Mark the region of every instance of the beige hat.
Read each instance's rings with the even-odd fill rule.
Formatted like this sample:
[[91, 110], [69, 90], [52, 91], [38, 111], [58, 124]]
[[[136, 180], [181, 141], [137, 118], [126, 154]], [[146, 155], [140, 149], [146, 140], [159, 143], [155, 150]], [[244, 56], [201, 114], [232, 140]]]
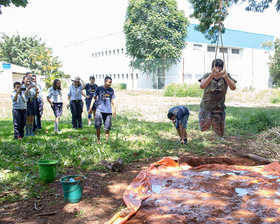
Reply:
[[80, 78], [78, 76], [73, 79], [71, 79], [71, 81], [75, 81], [80, 82]]

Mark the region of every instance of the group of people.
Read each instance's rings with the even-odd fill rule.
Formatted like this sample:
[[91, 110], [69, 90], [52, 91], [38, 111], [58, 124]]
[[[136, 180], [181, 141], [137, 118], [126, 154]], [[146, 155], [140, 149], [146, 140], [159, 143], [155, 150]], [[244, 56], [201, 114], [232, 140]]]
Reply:
[[[199, 117], [199, 126], [201, 131], [205, 131], [210, 129], [212, 127], [213, 130], [218, 136], [223, 137], [225, 128], [225, 119], [226, 115], [225, 110], [226, 109], [225, 102], [225, 98], [227, 91], [228, 87], [232, 90], [236, 90], [236, 82], [224, 68], [224, 62], [220, 59], [213, 60], [211, 68], [212, 68], [211, 72], [206, 74], [199, 80], [201, 89], [204, 89], [204, 93], [200, 104]], [[187, 132], [186, 132], [189, 115], [189, 111], [187, 107], [181, 106], [177, 106], [172, 108], [168, 111], [167, 117], [173, 122], [176, 128], [179, 135], [181, 144], [187, 144]]]
[[[101, 125], [104, 124], [105, 134], [106, 141], [109, 139], [109, 131], [112, 125], [112, 116], [115, 117], [116, 113], [115, 96], [113, 88], [111, 88], [112, 80], [109, 76], [105, 77], [103, 86], [97, 86], [95, 83], [95, 77], [91, 75], [87, 84], [79, 77], [75, 77], [72, 81], [73, 82], [69, 89], [67, 96], [68, 101], [67, 108], [70, 108], [72, 116], [72, 125], [74, 129], [82, 128], [82, 120], [83, 104], [82, 97], [84, 95], [88, 114], [88, 125], [92, 125], [92, 118], [94, 118], [98, 142], [100, 141]], [[40, 129], [41, 127], [42, 106], [43, 98], [41, 87], [36, 83], [36, 79], [30, 79], [29, 74], [33, 77], [31, 73], [27, 73], [24, 77], [22, 83], [18, 82], [14, 82], [14, 90], [11, 96], [13, 103], [13, 112], [14, 134], [14, 139], [20, 139], [24, 137], [24, 126], [26, 130], [25, 135], [28, 136], [33, 136], [33, 125]], [[55, 79], [52, 86], [48, 90], [47, 100], [52, 108], [55, 117], [54, 124], [54, 130], [56, 133], [60, 133], [59, 126], [59, 121], [63, 111], [63, 100], [61, 84], [61, 80]], [[40, 115], [40, 120], [33, 118], [38, 114]], [[85, 88], [86, 93], [82, 92]], [[36, 108], [38, 108], [38, 112], [37, 112]]]
[[[70, 107], [72, 118], [72, 125], [74, 129], [82, 128], [82, 120], [83, 104], [82, 97], [84, 95], [88, 114], [88, 125], [92, 125], [92, 117], [94, 120], [94, 125], [96, 130], [97, 140], [100, 141], [101, 129], [103, 123], [105, 131], [105, 139], [109, 140], [109, 134], [112, 124], [112, 117], [116, 117], [116, 108], [114, 91], [112, 87], [112, 77], [106, 76], [104, 80], [104, 85], [100, 86], [95, 85], [95, 76], [90, 76], [89, 81], [87, 84], [78, 76], [73, 79], [67, 95], [68, 101], [67, 108]], [[215, 59], [212, 63], [212, 67], [211, 72], [206, 74], [199, 80], [201, 89], [205, 90], [200, 105], [199, 116], [199, 126], [201, 131], [209, 130], [211, 126], [216, 134], [221, 137], [224, 135], [226, 113], [225, 98], [228, 87], [232, 90], [236, 89], [236, 81], [228, 74], [224, 68], [224, 62], [220, 59]], [[36, 82], [36, 77], [29, 72], [24, 77], [22, 83], [18, 82], [14, 82], [14, 90], [12, 95], [13, 105], [14, 138], [21, 139], [24, 135], [24, 126], [26, 129], [26, 136], [34, 135], [33, 130], [37, 128], [41, 128], [41, 121], [43, 100], [41, 87]], [[180, 144], [187, 144], [187, 124], [190, 112], [186, 106], [177, 106], [169, 109], [167, 116], [174, 124], [180, 138]], [[61, 83], [60, 79], [54, 79], [53, 86], [48, 89], [47, 99], [53, 111], [55, 117], [54, 126], [54, 132], [59, 133], [59, 121], [63, 111], [63, 105]], [[84, 94], [83, 90], [87, 91]]]

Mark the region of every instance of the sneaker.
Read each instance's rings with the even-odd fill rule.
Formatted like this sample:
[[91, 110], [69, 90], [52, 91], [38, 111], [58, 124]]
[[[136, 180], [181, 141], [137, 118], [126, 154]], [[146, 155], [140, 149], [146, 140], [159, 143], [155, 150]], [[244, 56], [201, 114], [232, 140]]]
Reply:
[[62, 132], [58, 129], [54, 131], [56, 132], [54, 133], [56, 133], [58, 134]]
[[17, 139], [22, 139], [22, 137], [18, 137]]
[[186, 139], [184, 139], [184, 145], [187, 145], [188, 144], [188, 140]]

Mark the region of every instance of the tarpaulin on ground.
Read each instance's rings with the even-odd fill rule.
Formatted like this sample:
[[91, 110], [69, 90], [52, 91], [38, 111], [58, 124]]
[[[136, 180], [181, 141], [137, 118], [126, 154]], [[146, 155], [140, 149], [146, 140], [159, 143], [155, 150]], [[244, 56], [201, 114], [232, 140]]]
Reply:
[[131, 223], [139, 223], [144, 220], [149, 221], [149, 223], [263, 223], [280, 223], [280, 164], [277, 162], [263, 166], [254, 166], [250, 167], [242, 166], [234, 166], [219, 164], [212, 164], [195, 167], [179, 164], [169, 157], [164, 157], [163, 159], [151, 165], [148, 169], [141, 171], [128, 187], [123, 196], [123, 200], [127, 207], [118, 213], [110, 220], [106, 223], [117, 224], [125, 223], [132, 216]]

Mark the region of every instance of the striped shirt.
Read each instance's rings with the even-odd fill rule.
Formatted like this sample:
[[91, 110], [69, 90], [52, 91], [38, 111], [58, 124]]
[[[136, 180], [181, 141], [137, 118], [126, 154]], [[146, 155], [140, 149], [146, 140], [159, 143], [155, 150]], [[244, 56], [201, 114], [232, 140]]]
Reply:
[[81, 85], [77, 87], [76, 87], [73, 85], [72, 84], [69, 88], [68, 96], [70, 97], [70, 100], [82, 100], [82, 90], [84, 89], [83, 86], [84, 85]]
[[26, 109], [27, 107], [27, 100], [24, 94], [24, 93], [21, 92], [19, 93], [16, 101], [14, 101], [15, 96], [17, 92], [15, 89], [11, 95], [12, 100], [13, 104], [13, 109]]
[[46, 97], [50, 98], [52, 103], [62, 103], [62, 94], [61, 90], [56, 89], [55, 91], [53, 87], [50, 87], [48, 90], [48, 96]]

